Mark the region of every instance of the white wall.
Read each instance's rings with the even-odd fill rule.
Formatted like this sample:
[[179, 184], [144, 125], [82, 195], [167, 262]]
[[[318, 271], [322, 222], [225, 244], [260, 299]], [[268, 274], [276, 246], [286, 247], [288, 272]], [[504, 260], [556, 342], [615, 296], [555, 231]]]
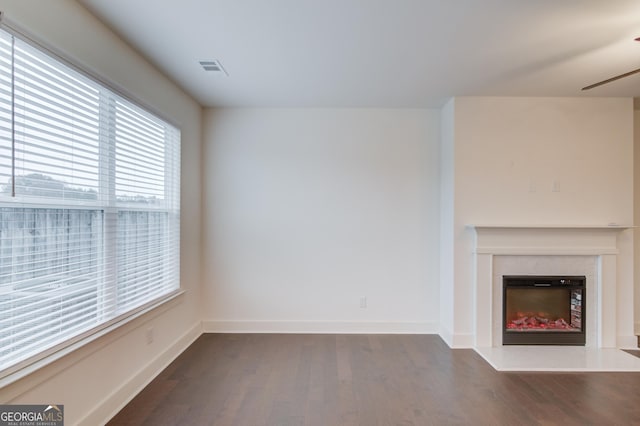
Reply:
[[[158, 309], [139, 318], [26, 377], [0, 389], [0, 403], [59, 403], [65, 405], [66, 424], [80, 424], [94, 425], [104, 423], [148, 381], [201, 332], [200, 287], [200, 187], [201, 109], [197, 104], [107, 29], [75, 1], [65, 0], [49, 1], [22, 0], [18, 1], [0, 1], [0, 10], [6, 13], [7, 18], [26, 29], [38, 38], [120, 86], [177, 124], [182, 129], [182, 175], [181, 284], [186, 293]], [[146, 344], [145, 333], [148, 328], [154, 328], [155, 341], [151, 344]]]
[[[629, 225], [632, 221], [633, 155], [633, 111], [631, 98], [456, 98], [455, 130], [456, 134], [456, 208], [458, 219], [482, 223], [506, 223], [535, 221], [541, 223], [605, 224], [611, 222]], [[558, 182], [559, 192], [553, 192], [553, 181]]]
[[[634, 191], [634, 223], [636, 226], [640, 225], [640, 109], [640, 100], [635, 100], [634, 103]], [[634, 272], [634, 280], [635, 296], [634, 300], [635, 304], [634, 321], [634, 331], [636, 335], [640, 335], [640, 269]], [[636, 230], [634, 233], [634, 265], [640, 268], [640, 231]]]
[[[567, 224], [580, 225], [633, 224], [633, 108], [631, 99], [585, 98], [468, 98], [455, 98], [455, 160], [455, 178], [454, 267], [455, 271], [454, 294], [455, 336], [448, 342], [454, 346], [472, 346], [473, 315], [472, 294], [473, 239], [471, 230], [464, 228], [469, 224]], [[632, 231], [624, 231], [619, 240], [618, 294], [628, 298], [633, 292], [633, 262]], [[619, 321], [633, 326], [633, 306], [619, 314]]]
[[455, 99], [451, 99], [443, 108], [441, 114], [441, 156], [440, 167], [441, 171], [440, 206], [440, 283], [440, 316], [439, 333], [447, 343], [452, 341], [454, 327], [454, 279], [455, 275], [454, 260], [454, 228], [455, 206], [454, 200], [455, 190]]
[[[436, 332], [438, 319], [439, 110], [355, 109], [214, 109], [205, 112], [205, 199], [204, 203], [205, 237], [204, 263], [207, 267], [204, 292], [204, 330], [346, 332]], [[360, 308], [361, 297], [367, 297], [367, 308]]]

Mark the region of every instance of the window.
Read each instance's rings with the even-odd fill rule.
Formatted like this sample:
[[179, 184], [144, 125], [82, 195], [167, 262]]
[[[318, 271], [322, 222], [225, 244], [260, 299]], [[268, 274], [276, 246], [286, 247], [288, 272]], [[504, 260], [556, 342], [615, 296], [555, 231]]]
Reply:
[[179, 192], [180, 132], [174, 127], [91, 78], [9, 31], [0, 31], [0, 376], [9, 374], [27, 364], [114, 323], [176, 292], [179, 288]]

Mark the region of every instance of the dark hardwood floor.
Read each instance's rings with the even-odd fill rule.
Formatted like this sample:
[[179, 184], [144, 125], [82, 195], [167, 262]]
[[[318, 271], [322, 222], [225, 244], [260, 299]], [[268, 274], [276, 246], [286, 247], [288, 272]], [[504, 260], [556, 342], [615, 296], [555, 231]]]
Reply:
[[640, 425], [640, 373], [517, 373], [497, 372], [472, 350], [452, 350], [436, 335], [276, 335], [254, 334], [204, 334], [118, 414], [109, 425], [395, 425]]

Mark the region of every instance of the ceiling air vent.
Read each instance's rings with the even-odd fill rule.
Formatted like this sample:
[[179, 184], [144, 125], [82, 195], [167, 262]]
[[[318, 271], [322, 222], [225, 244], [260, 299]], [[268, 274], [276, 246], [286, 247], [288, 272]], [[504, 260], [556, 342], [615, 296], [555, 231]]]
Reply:
[[208, 60], [206, 61], [201, 61], [199, 62], [205, 71], [210, 72], [219, 73], [224, 75], [228, 75], [218, 60]]

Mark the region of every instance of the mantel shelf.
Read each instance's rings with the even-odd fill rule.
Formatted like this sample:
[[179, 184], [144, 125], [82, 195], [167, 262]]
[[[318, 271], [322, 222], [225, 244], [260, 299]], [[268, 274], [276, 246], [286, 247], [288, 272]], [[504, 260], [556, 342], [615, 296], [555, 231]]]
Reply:
[[600, 229], [615, 230], [622, 230], [635, 228], [638, 226], [632, 225], [609, 224], [605, 225], [579, 225], [557, 224], [550, 224], [546, 225], [536, 224], [505, 224], [501, 225], [493, 224], [468, 224], [466, 227], [476, 229], [497, 229], [495, 230], [504, 229], [577, 229], [575, 230], [583, 229], [587, 230], [591, 229], [596, 230]]

